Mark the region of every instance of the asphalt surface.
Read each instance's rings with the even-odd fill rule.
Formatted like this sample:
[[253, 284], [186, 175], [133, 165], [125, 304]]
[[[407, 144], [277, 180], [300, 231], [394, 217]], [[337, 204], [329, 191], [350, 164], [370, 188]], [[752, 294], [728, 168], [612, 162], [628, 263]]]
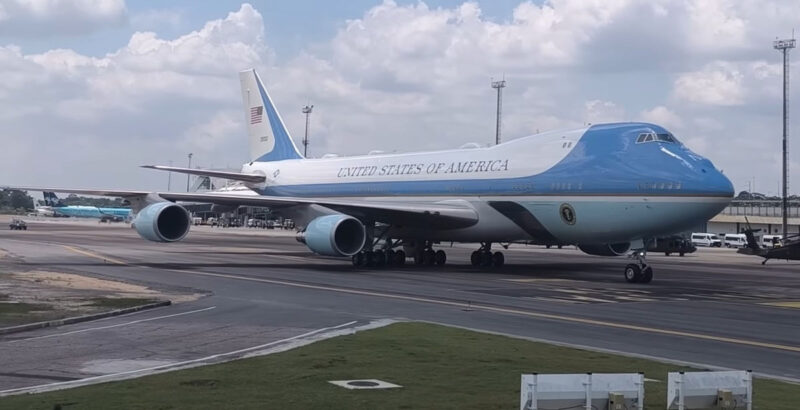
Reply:
[[728, 249], [702, 249], [686, 257], [650, 255], [649, 261], [655, 268], [655, 280], [649, 285], [624, 283], [622, 271], [627, 259], [592, 257], [575, 250], [519, 247], [506, 250], [506, 267], [482, 272], [467, 264], [472, 247], [447, 245], [448, 265], [439, 268], [411, 266], [373, 270], [356, 269], [346, 260], [315, 256], [286, 233], [202, 228], [193, 231], [182, 243], [164, 244], [143, 241], [132, 229], [122, 224], [30, 222], [28, 231], [0, 231], [0, 248], [9, 254], [0, 264], [9, 268], [73, 272], [128, 281], [160, 289], [181, 289], [209, 294], [200, 299], [150, 311], [79, 324], [8, 335], [0, 337], [0, 392], [21, 388], [152, 368], [213, 356], [280, 341], [332, 326], [355, 326], [386, 318], [430, 321], [543, 340], [726, 368], [747, 369], [776, 378], [800, 380], [800, 302], [800, 262], [772, 261], [763, 267], [758, 258], [739, 255]]

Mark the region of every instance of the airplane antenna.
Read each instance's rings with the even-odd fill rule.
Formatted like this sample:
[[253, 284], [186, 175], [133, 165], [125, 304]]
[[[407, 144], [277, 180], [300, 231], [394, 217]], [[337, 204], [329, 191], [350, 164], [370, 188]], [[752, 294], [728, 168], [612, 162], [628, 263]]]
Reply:
[[307, 150], [309, 143], [308, 137], [309, 125], [309, 118], [314, 106], [312, 105], [307, 105], [302, 108], [302, 113], [304, 113], [306, 117], [305, 126], [305, 136], [303, 140], [304, 152], [304, 157], [307, 157]]
[[506, 82], [503, 75], [503, 79], [499, 81], [491, 81], [491, 87], [497, 90], [497, 102], [496, 125], [496, 145], [500, 143], [501, 131], [502, 105], [502, 89], [506, 87]]
[[781, 40], [776, 39], [773, 44], [774, 49], [779, 50], [783, 56], [783, 129], [782, 152], [782, 168], [783, 172], [782, 183], [783, 192], [782, 201], [782, 219], [783, 239], [786, 240], [788, 231], [787, 221], [788, 213], [788, 164], [787, 160], [788, 112], [788, 107], [789, 67], [788, 53], [790, 49], [795, 48], [795, 38]]

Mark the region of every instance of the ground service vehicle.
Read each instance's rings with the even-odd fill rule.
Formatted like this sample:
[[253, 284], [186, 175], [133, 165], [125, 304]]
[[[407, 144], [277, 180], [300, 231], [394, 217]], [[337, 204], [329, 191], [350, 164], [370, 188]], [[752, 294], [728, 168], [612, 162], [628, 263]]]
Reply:
[[11, 231], [12, 230], [27, 230], [27, 226], [26, 222], [20, 219], [12, 219], [9, 226]]
[[721, 239], [715, 234], [707, 233], [693, 233], [691, 237], [691, 241], [695, 246], [716, 247], [721, 247], [722, 243]]

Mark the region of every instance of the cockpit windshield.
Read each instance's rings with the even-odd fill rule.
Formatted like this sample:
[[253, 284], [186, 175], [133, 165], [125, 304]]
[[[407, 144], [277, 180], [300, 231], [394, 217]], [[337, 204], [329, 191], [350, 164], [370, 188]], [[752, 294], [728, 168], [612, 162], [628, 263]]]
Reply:
[[669, 133], [654, 133], [643, 133], [639, 135], [636, 141], [637, 145], [638, 143], [655, 142], [653, 141], [668, 143], [677, 143], [677, 141], [673, 135]]

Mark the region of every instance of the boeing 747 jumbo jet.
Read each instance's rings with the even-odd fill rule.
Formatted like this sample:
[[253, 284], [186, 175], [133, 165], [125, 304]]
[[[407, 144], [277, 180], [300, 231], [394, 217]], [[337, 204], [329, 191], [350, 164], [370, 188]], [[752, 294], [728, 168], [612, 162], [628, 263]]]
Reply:
[[403, 265], [409, 256], [418, 264], [441, 265], [447, 260], [444, 250], [434, 248], [440, 242], [479, 243], [471, 257], [472, 266], [503, 266], [503, 252], [493, 252], [493, 245], [513, 243], [573, 244], [590, 255], [619, 256], [630, 252], [635, 262], [626, 265], [623, 275], [628, 282], [651, 282], [654, 270], [646, 262], [644, 249], [651, 238], [684, 230], [705, 221], [723, 209], [733, 197], [732, 183], [707, 159], [692, 152], [663, 127], [646, 123], [621, 123], [594, 125], [576, 130], [541, 133], [489, 147], [428, 152], [313, 159], [302, 158], [259, 77], [254, 70], [240, 72], [245, 118], [249, 133], [251, 159], [238, 173], [151, 165], [146, 168], [243, 181], [254, 193], [184, 193], [86, 189], [16, 188], [123, 197], [130, 201], [135, 212], [134, 227], [145, 240], [171, 242], [182, 240], [190, 229], [190, 213], [176, 201], [206, 202], [222, 206], [261, 206], [295, 220], [301, 228], [297, 238], [318, 255], [350, 257], [355, 266]]

